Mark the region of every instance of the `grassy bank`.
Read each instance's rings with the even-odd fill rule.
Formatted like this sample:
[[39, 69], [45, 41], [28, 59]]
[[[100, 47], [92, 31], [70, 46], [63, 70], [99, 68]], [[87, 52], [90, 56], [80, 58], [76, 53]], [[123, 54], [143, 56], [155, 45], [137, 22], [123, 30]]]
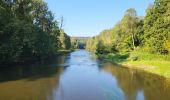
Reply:
[[141, 52], [134, 52], [130, 53], [118, 54], [114, 54], [110, 53], [112, 54], [99, 55], [99, 59], [100, 58], [111, 61], [115, 63], [117, 63], [126, 67], [131, 68], [143, 70], [156, 74], [166, 77], [170, 78], [170, 56], [168, 55], [162, 55], [152, 54]]

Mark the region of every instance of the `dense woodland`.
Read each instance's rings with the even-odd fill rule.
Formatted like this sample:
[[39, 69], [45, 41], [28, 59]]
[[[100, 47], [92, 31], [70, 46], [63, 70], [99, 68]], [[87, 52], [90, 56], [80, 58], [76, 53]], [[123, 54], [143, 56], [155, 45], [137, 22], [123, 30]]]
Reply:
[[97, 54], [114, 53], [132, 52], [133, 51], [142, 52], [146, 52], [152, 54], [166, 55], [170, 54], [170, 1], [168, 0], [155, 0], [154, 4], [150, 5], [149, 6], [146, 12], [146, 16], [138, 16], [136, 10], [132, 8], [131, 8], [127, 10], [122, 18], [113, 28], [102, 31], [99, 35], [91, 38], [87, 41], [87, 46], [85, 47], [89, 50], [96, 52]]
[[48, 9], [47, 3], [46, 3], [42, 0], [0, 0], [0, 58], [1, 56], [0, 62], [1, 64], [8, 63], [15, 63], [28, 61], [33, 60], [40, 60], [50, 56], [58, 54], [58, 51], [62, 49], [69, 49], [71, 48], [71, 44], [70, 37], [65, 33], [63, 29], [59, 28], [58, 23], [59, 25], [58, 21], [54, 20], [54, 16], [52, 12]]

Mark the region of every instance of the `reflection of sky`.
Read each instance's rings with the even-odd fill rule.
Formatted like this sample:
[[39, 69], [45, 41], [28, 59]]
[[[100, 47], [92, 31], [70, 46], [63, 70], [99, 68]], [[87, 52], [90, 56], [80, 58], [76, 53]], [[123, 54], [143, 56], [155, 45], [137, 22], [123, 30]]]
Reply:
[[60, 79], [59, 88], [54, 91], [56, 91], [56, 95], [54, 95], [56, 99], [77, 100], [124, 100], [125, 98], [123, 92], [119, 87], [117, 83], [117, 80], [111, 74], [101, 70], [99, 70], [97, 61], [94, 58], [92, 61], [91, 56], [87, 51], [76, 51], [78, 52], [73, 52], [70, 56], [71, 59], [67, 59], [70, 60], [65, 62], [70, 64], [67, 64], [71, 66], [67, 67], [63, 74], [60, 77]]
[[140, 91], [138, 91], [136, 96], [136, 100], [145, 100], [144, 97], [144, 91], [142, 90]]
[[[57, 100], [63, 99], [63, 98], [67, 100], [103, 100], [102, 97], [100, 88], [99, 88], [98, 71], [97, 63], [94, 61], [90, 59], [90, 56], [88, 52], [84, 51], [76, 51], [78, 52], [73, 52], [70, 57], [72, 59], [67, 59], [70, 61], [66, 61], [67, 64], [68, 62], [70, 66], [66, 68], [65, 73], [61, 75], [60, 79], [59, 88], [55, 91], [57, 91], [56, 96]], [[84, 97], [86, 98], [81, 98]]]

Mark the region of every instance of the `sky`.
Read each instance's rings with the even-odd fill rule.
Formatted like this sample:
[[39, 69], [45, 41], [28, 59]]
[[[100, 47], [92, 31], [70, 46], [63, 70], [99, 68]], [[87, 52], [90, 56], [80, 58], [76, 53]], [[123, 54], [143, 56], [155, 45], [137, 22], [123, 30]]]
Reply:
[[66, 33], [71, 36], [82, 37], [86, 37], [98, 35], [101, 31], [114, 27], [115, 24], [120, 21], [123, 16], [125, 11], [130, 8], [135, 8], [137, 12], [138, 16], [143, 16], [146, 14], [145, 12], [149, 4], [151, 4], [155, 1], [153, 0], [45, 0], [45, 3], [46, 1], [48, 5], [50, 10], [54, 13], [55, 17], [55, 19], [59, 21], [60, 17], [63, 16], [64, 18], [64, 27], [63, 27]]

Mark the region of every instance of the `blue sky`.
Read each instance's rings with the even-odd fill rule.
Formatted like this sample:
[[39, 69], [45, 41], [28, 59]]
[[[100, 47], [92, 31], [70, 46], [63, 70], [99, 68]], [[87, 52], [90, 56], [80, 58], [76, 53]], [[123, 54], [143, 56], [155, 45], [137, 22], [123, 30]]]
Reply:
[[50, 10], [54, 13], [56, 21], [57, 20], [59, 20], [60, 16], [63, 16], [65, 21], [64, 22], [65, 26], [64, 27], [65, 32], [69, 35], [72, 36], [94, 36], [100, 33], [102, 30], [111, 28], [112, 27], [119, 21], [120, 21], [123, 16], [125, 11], [129, 8], [135, 8], [139, 16], [144, 16], [145, 14], [145, 10], [147, 9], [148, 5], [153, 3], [155, 1], [153, 0], [45, 0], [48, 4]]

